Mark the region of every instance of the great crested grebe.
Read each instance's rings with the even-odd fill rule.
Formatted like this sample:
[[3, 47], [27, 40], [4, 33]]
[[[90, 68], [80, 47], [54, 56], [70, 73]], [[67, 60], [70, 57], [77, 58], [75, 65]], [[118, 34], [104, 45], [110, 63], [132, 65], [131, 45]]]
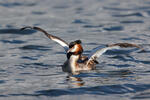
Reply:
[[81, 40], [77, 40], [72, 42], [69, 44], [60, 38], [50, 34], [44, 30], [38, 27], [34, 27], [28, 26], [26, 27], [21, 28], [21, 30], [27, 29], [28, 28], [37, 30], [44, 33], [47, 37], [61, 45], [64, 49], [66, 53], [67, 57], [67, 61], [62, 65], [62, 69], [64, 72], [68, 72], [73, 74], [78, 73], [81, 71], [88, 70], [92, 70], [96, 68], [95, 65], [99, 63], [97, 62], [99, 61], [95, 60], [108, 50], [115, 49], [131, 47], [135, 47], [143, 50], [144, 49], [139, 46], [135, 44], [125, 43], [119, 43], [107, 45], [106, 47], [101, 49], [101, 46], [99, 46], [95, 48], [92, 51], [91, 49], [91, 53], [87, 56], [82, 55], [83, 51], [83, 49], [81, 45]]

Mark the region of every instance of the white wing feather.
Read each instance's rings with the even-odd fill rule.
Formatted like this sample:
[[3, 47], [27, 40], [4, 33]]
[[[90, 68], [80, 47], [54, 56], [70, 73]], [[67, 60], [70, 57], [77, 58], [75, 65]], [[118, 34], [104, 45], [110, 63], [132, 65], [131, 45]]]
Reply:
[[69, 49], [69, 47], [67, 43], [57, 38], [52, 38], [52, 40], [56, 42], [62, 46], [65, 50], [67, 52]]
[[99, 47], [94, 48], [91, 52], [88, 57], [89, 60], [87, 61], [94, 60], [99, 57], [108, 50], [116, 49], [120, 49], [120, 46], [116, 46], [106, 47], [101, 49], [101, 46], [97, 46]]
[[37, 30], [44, 33], [48, 38], [56, 42], [62, 46], [65, 50], [67, 52], [69, 50], [69, 46], [67, 42], [66, 42], [62, 39], [56, 36], [50, 34], [41, 28], [37, 27], [36, 27], [26, 26], [28, 27], [24, 27], [20, 29], [23, 30], [27, 28], [29, 28]]

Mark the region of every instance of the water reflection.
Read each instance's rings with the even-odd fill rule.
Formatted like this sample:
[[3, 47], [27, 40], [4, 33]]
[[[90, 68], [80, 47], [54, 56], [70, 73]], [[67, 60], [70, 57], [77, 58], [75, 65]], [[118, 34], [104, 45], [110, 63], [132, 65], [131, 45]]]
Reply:
[[[86, 86], [87, 84], [91, 84], [92, 80], [96, 83], [98, 84], [96, 85], [101, 85], [106, 84], [104, 85], [108, 84], [112, 84], [112, 83], [116, 84], [116, 81], [115, 80], [119, 81], [120, 80], [126, 80], [130, 81], [130, 80], [132, 81], [137, 79], [138, 78], [133, 71], [129, 69], [125, 69], [115, 70], [110, 71], [99, 69], [91, 71], [91, 73], [87, 72], [81, 72], [80, 74], [76, 75], [68, 75], [66, 78], [66, 80], [68, 84], [69, 88], [80, 87]], [[91, 81], [83, 80], [86, 79], [87, 79]]]
[[66, 77], [66, 81], [72, 84], [72, 85], [79, 86], [79, 87], [84, 86], [85, 82], [81, 79], [83, 78], [72, 76], [73, 75], [69, 75]]

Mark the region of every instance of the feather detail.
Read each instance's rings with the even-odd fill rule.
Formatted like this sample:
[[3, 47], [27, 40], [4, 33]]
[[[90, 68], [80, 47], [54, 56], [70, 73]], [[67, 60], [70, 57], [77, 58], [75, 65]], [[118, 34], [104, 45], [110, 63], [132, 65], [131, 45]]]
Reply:
[[108, 50], [117, 49], [123, 48], [134, 47], [141, 49], [143, 51], [145, 50], [139, 46], [135, 44], [125, 43], [117, 43], [115, 44], [107, 45], [107, 47], [103, 48], [100, 47], [102, 46], [99, 46], [93, 49], [89, 55], [88, 58], [88, 62], [87, 65], [91, 60], [95, 60]]
[[28, 27], [24, 27], [19, 30], [23, 30], [28, 28], [37, 30], [44, 33], [48, 38], [56, 42], [62, 46], [65, 50], [67, 52], [69, 50], [69, 46], [67, 42], [66, 42], [60, 38], [56, 36], [50, 34], [41, 28], [37, 27], [26, 26]]

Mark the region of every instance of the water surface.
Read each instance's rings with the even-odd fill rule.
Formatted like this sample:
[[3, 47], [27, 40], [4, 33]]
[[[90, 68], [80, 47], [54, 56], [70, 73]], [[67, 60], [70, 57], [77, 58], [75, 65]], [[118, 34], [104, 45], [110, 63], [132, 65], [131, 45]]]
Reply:
[[[112, 0], [114, 1], [106, 0], [69, 0], [71, 1], [62, 0], [0, 0], [0, 65], [0, 99], [3, 100], [34, 100], [46, 100], [50, 99], [55, 100], [79, 100], [77, 99], [84, 100], [125, 100], [150, 99], [150, 55], [149, 57], [150, 49], [149, 45], [150, 41], [149, 39], [150, 23], [150, 2], [147, 0]], [[146, 49], [146, 53], [134, 48], [124, 49], [114, 51], [109, 51], [98, 59], [100, 64], [96, 65], [97, 69], [89, 72], [84, 72], [79, 75], [68, 77], [67, 73], [62, 72], [61, 66], [66, 59], [63, 48], [50, 40], [43, 34], [34, 30], [30, 30], [20, 31], [19, 29], [24, 26], [39, 26], [52, 34], [60, 37], [69, 42], [74, 40], [81, 39], [84, 47], [85, 54], [89, 53], [91, 49], [96, 47], [96, 46], [109, 44], [122, 42], [135, 43], [140, 45]]]

